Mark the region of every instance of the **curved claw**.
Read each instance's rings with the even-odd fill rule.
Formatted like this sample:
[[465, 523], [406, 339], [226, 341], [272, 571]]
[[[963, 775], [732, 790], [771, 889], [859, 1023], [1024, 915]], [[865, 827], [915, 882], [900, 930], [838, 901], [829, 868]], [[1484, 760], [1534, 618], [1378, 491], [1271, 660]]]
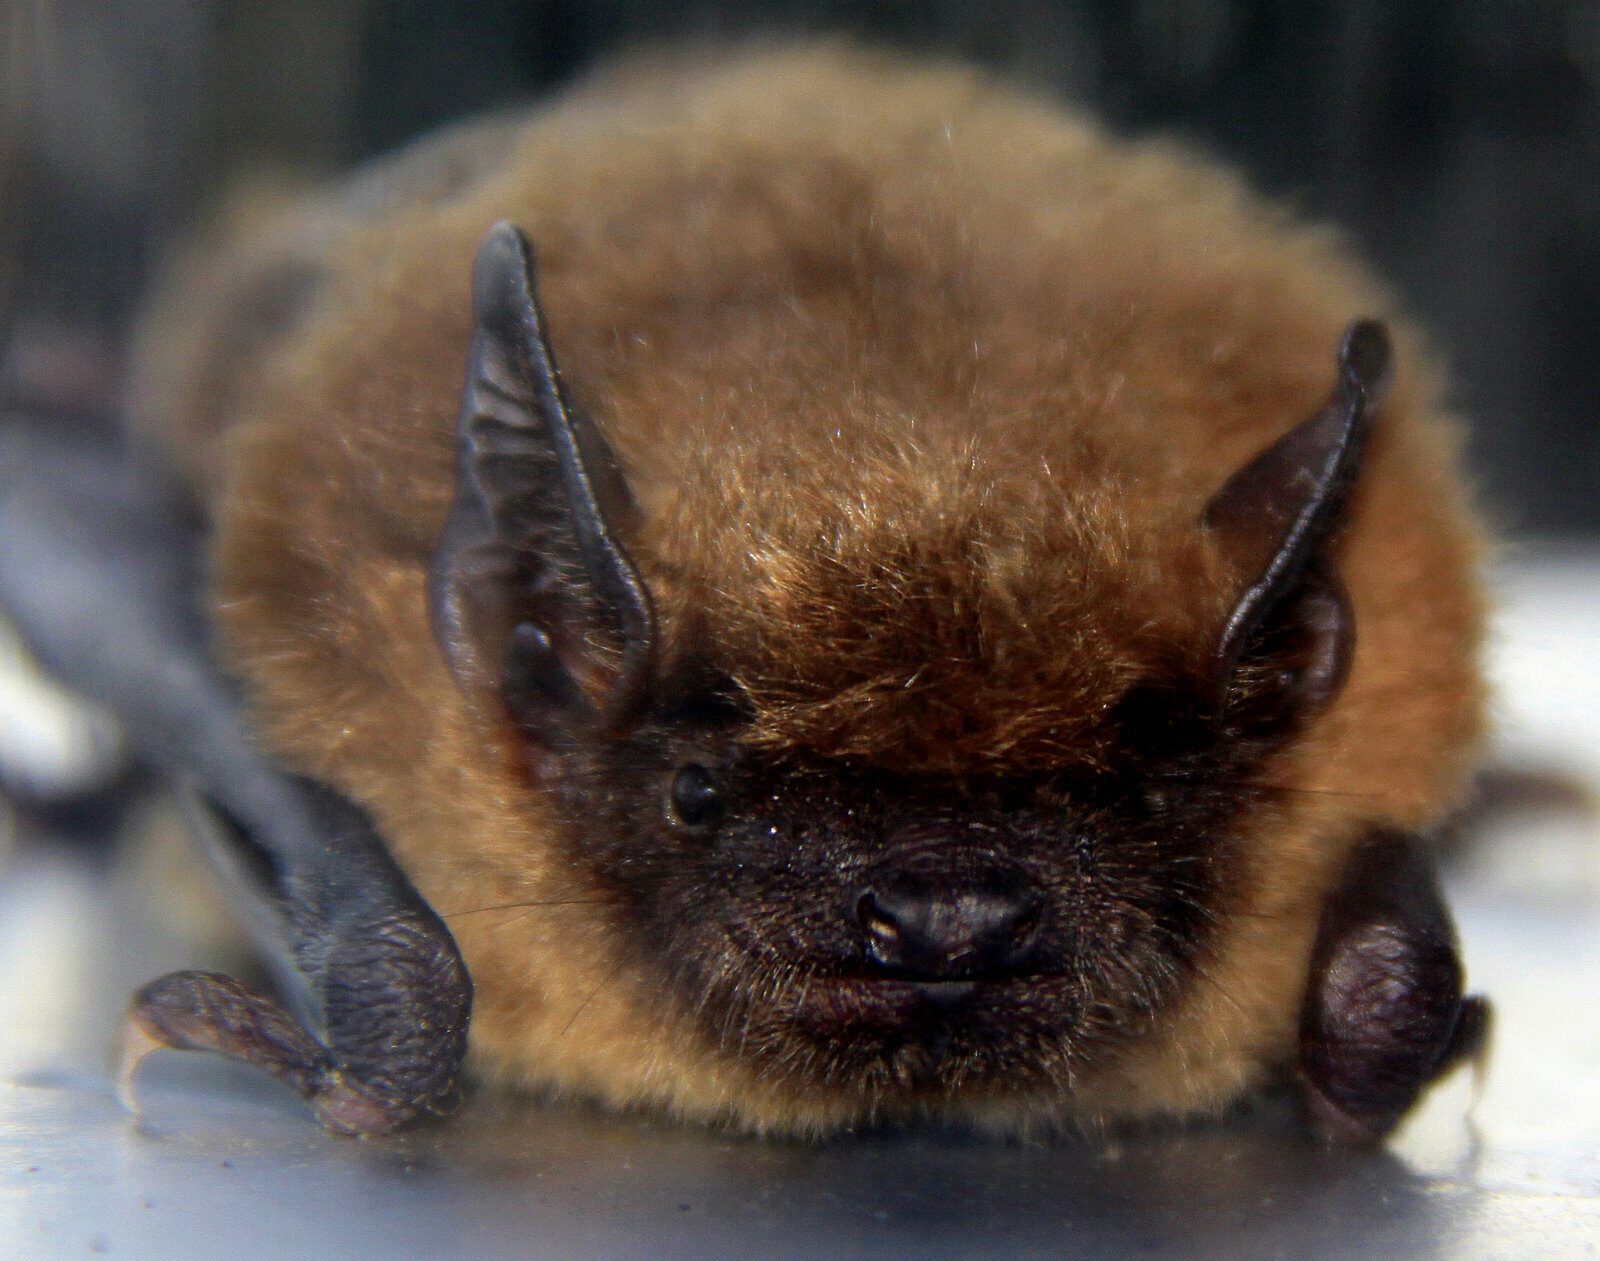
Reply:
[[137, 1112], [132, 1086], [137, 1067], [155, 1050], [211, 1051], [265, 1070], [308, 1099], [316, 1096], [332, 1067], [326, 1052], [282, 1007], [231, 976], [205, 971], [180, 971], [156, 979], [135, 992], [123, 1022], [118, 1047], [118, 1089], [125, 1106]]
[[320, 1120], [334, 1134], [367, 1135], [389, 1132], [429, 1112], [442, 1111], [440, 1098], [418, 1096], [382, 1076], [368, 1078], [339, 1063], [334, 1056], [277, 1003], [230, 976], [206, 971], [181, 971], [164, 976], [143, 986], [134, 996], [120, 1030], [117, 1077], [119, 1098], [130, 1111], [139, 1111], [132, 1083], [138, 1068], [151, 1053], [165, 1049], [216, 1053], [267, 1072], [311, 1102]]

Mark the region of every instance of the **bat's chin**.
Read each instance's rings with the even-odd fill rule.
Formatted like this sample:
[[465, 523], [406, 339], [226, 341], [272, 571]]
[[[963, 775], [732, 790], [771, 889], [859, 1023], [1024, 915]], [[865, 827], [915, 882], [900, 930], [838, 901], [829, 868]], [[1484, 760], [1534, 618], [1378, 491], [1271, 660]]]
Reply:
[[778, 1068], [798, 1086], [855, 1087], [886, 1104], [898, 1097], [924, 1104], [985, 1088], [1032, 1085], [1060, 1079], [1072, 1042], [1064, 995], [1055, 992], [1054, 978], [919, 980], [872, 977], [833, 977], [797, 986], [788, 1000], [764, 1013], [768, 1037], [744, 1042], [744, 1054], [756, 1053], [769, 1070]]

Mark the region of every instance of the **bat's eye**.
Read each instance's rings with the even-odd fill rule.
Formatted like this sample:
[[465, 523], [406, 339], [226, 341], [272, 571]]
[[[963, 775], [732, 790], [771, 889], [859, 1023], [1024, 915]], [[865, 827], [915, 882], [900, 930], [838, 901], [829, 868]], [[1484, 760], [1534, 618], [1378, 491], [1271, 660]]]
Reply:
[[721, 812], [723, 804], [721, 791], [710, 772], [700, 764], [688, 764], [678, 770], [671, 785], [671, 808], [675, 819], [689, 826], [701, 826], [714, 821]]

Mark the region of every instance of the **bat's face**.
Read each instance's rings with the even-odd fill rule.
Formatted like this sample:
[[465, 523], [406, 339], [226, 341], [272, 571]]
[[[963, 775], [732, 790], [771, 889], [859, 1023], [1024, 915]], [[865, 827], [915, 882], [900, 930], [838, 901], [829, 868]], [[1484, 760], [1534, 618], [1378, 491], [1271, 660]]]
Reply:
[[[678, 716], [642, 725], [630, 736], [570, 751], [555, 774], [570, 854], [605, 896], [616, 934], [647, 985], [724, 1053], [757, 1061], [765, 1075], [805, 1085], [859, 1090], [873, 1098], [948, 1093], [1002, 1081], [1009, 1087], [1064, 1086], [1149, 1030], [1199, 967], [1208, 933], [1234, 892], [1230, 831], [1251, 800], [1247, 791], [1217, 792], [1219, 775], [1245, 780], [1245, 769], [1224, 764], [1225, 743], [1192, 702], [1152, 700], [1141, 688], [1105, 719], [1122, 750], [1095, 771], [960, 778], [756, 751], [741, 743], [739, 717]], [[1173, 721], [1153, 721], [1154, 704]]]

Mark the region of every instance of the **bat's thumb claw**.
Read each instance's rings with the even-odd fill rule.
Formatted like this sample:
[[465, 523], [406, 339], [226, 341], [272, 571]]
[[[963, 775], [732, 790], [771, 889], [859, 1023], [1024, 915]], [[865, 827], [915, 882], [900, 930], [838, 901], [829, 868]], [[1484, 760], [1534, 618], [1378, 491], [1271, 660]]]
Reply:
[[124, 1109], [136, 1116], [140, 1113], [134, 1085], [134, 1077], [139, 1067], [151, 1052], [167, 1048], [168, 1044], [160, 1039], [134, 1008], [127, 1013], [120, 1028], [116, 1045], [115, 1084], [117, 1098]]
[[135, 994], [121, 1027], [117, 1057], [118, 1095], [130, 1111], [137, 1112], [132, 1084], [137, 1068], [152, 1052], [165, 1049], [215, 1052], [266, 1071], [308, 1098], [316, 1094], [327, 1076], [327, 1053], [295, 1020], [274, 1003], [233, 978], [216, 973], [188, 971], [169, 974], [147, 984]]

